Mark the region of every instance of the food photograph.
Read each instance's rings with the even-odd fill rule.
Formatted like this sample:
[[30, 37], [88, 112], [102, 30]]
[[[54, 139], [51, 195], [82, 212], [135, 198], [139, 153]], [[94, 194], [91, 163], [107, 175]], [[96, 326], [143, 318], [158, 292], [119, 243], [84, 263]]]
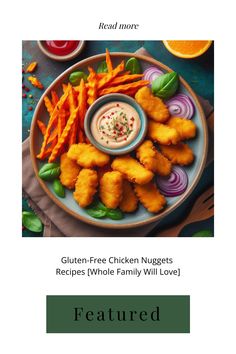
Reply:
[[214, 237], [214, 42], [210, 40], [105, 41], [61, 40], [51, 40], [22, 41], [22, 237]]

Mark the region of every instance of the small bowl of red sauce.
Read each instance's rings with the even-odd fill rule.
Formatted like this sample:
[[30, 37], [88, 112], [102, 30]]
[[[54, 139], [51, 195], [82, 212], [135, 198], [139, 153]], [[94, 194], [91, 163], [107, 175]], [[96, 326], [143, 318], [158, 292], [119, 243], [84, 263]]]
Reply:
[[54, 60], [61, 61], [66, 61], [71, 60], [80, 54], [84, 47], [85, 41], [71, 40], [45, 40], [43, 41], [38, 41], [38, 45], [41, 51], [48, 57]]

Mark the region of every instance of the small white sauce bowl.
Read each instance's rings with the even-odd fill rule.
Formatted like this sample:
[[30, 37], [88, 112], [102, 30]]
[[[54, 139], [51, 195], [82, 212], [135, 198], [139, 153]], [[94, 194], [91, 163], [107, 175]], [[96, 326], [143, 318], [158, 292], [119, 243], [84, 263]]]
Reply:
[[[113, 94], [108, 94], [101, 97], [94, 102], [89, 108], [87, 112], [85, 117], [84, 124], [85, 133], [92, 145], [93, 145], [98, 149], [110, 155], [122, 155], [130, 153], [134, 150], [141, 144], [145, 137], [147, 133], [148, 124], [146, 114], [138, 103], [131, 97], [127, 95], [115, 93]], [[96, 111], [106, 104], [114, 101], [118, 101], [126, 103], [132, 106], [138, 113], [140, 120], [141, 125], [140, 130], [138, 134], [134, 140], [130, 142], [127, 146], [123, 146], [118, 148], [112, 148], [106, 147], [100, 144], [93, 136], [91, 132], [91, 121]]]

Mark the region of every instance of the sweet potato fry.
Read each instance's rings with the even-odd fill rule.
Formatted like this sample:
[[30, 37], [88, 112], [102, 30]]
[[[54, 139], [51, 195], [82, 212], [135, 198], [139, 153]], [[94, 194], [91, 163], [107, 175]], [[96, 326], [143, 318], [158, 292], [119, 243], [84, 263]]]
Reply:
[[83, 78], [80, 83], [80, 92], [78, 101], [79, 107], [79, 112], [80, 124], [80, 128], [84, 130], [84, 120], [86, 112], [87, 106], [87, 92]]
[[103, 78], [99, 80], [98, 85], [98, 90], [101, 89], [107, 84], [115, 78], [118, 74], [124, 70], [125, 65], [123, 60], [117, 67], [110, 72], [106, 74]]
[[[97, 79], [99, 80], [106, 76], [108, 74], [104, 72], [100, 72], [102, 73], [97, 73]], [[130, 71], [127, 71], [123, 72], [117, 75], [117, 77], [125, 75], [129, 75], [130, 73]]]
[[128, 75], [132, 73], [129, 71], [124, 71], [120, 73], [116, 76], [119, 77], [124, 75]]
[[108, 70], [108, 72], [112, 72], [113, 68], [112, 62], [110, 56], [109, 50], [106, 48], [106, 62]]
[[[69, 101], [68, 96], [65, 102], [64, 107], [67, 113], [70, 114], [69, 109]], [[67, 90], [68, 88], [68, 85], [66, 84], [62, 84], [62, 89], [64, 94]]]
[[143, 76], [143, 74], [130, 74], [132, 75], [127, 74], [125, 75], [118, 76], [115, 78], [105, 86], [107, 87], [111, 87], [122, 84], [139, 79], [141, 79]]
[[80, 89], [80, 85], [76, 85], [78, 86], [73, 86], [74, 91], [78, 94], [79, 94]]
[[125, 95], [127, 91], [134, 89], [138, 89], [149, 84], [149, 81], [143, 80], [139, 80], [139, 81], [122, 85], [120, 85], [113, 87], [105, 88], [101, 90], [99, 90], [98, 95], [100, 96], [111, 93], [125, 93]]
[[55, 128], [52, 132], [49, 138], [45, 149], [41, 157], [41, 160], [43, 160], [48, 157], [51, 153], [53, 149], [57, 143], [58, 139], [58, 127], [55, 127]]
[[72, 113], [72, 112], [75, 108], [75, 102], [73, 92], [73, 88], [71, 84], [68, 84], [68, 100], [70, 113]]
[[[83, 79], [81, 79], [79, 87], [79, 94], [78, 99], [79, 113], [71, 129], [69, 140], [69, 147], [77, 142], [77, 138], [79, 138], [78, 130], [83, 126], [83, 122], [86, 111], [86, 104], [87, 96], [86, 91], [85, 84]], [[69, 96], [70, 108], [74, 107], [75, 109], [75, 103], [69, 91]], [[73, 89], [71, 86], [71, 90], [73, 91]]]
[[103, 78], [103, 77], [107, 75], [107, 73], [103, 72], [101, 73], [97, 73], [97, 79], [99, 80]]
[[72, 126], [77, 117], [79, 108], [78, 106], [77, 108], [73, 110], [71, 114], [61, 135], [49, 158], [49, 162], [54, 162], [57, 157], [59, 152], [66, 140], [70, 132]]
[[47, 142], [47, 146], [53, 142], [58, 136], [58, 127], [57, 125], [51, 133], [49, 137]]
[[79, 143], [84, 143], [85, 141], [85, 137], [83, 131], [80, 129], [78, 132], [78, 139]]
[[43, 155], [42, 159], [44, 159], [49, 156], [52, 152], [57, 143], [57, 136], [56, 136], [50, 145], [45, 151]]
[[59, 98], [56, 92], [57, 91], [52, 90], [51, 93], [51, 100], [53, 105], [56, 106], [56, 105], [59, 100]]
[[74, 110], [76, 105], [75, 102], [73, 93], [73, 89], [71, 85], [72, 84], [68, 84], [67, 86], [68, 90], [68, 96], [66, 109], [68, 109], [70, 113], [71, 114], [73, 110]]
[[41, 159], [41, 160], [45, 160], [50, 154], [52, 150], [51, 147], [47, 149], [44, 153]]
[[34, 87], [40, 88], [38, 89], [43, 89], [44, 87], [40, 81], [39, 80], [39, 79], [34, 76], [30, 76], [29, 75], [28, 80]]
[[62, 108], [59, 112], [58, 117], [58, 137], [60, 137], [65, 127], [66, 123], [66, 114], [65, 109]]
[[54, 109], [50, 117], [47, 127], [44, 137], [40, 152], [37, 156], [37, 158], [41, 159], [42, 157], [48, 142], [48, 137], [49, 139], [51, 129], [55, 121], [58, 117], [58, 112], [60, 111], [64, 104], [68, 96], [68, 89], [61, 97]]
[[[68, 98], [69, 110], [70, 114], [73, 112], [76, 106], [75, 99], [73, 91], [73, 88], [71, 84], [68, 84]], [[77, 116], [71, 128], [69, 135], [69, 146], [70, 146], [76, 142], [76, 132], [78, 125], [78, 118]]]
[[136, 93], [139, 89], [140, 88], [134, 88], [136, 89], [131, 89], [125, 92], [125, 94], [129, 96], [134, 97]]
[[43, 136], [44, 135], [45, 135], [46, 130], [46, 126], [41, 120], [37, 120], [37, 124]]
[[79, 86], [77, 86], [77, 92], [79, 93], [78, 98], [79, 111], [78, 120], [79, 120], [78, 124], [75, 122], [71, 130], [71, 132], [72, 138], [71, 136], [70, 141], [69, 145], [75, 144], [77, 136], [79, 143], [83, 143], [85, 141], [84, 132], [83, 134], [84, 126], [84, 120], [87, 108], [87, 90], [86, 85], [83, 79], [80, 82]]
[[44, 99], [45, 106], [50, 116], [53, 112], [54, 108], [54, 107], [51, 101], [48, 97], [49, 96], [45, 96]]
[[63, 93], [65, 93], [68, 87], [66, 83], [65, 85], [64, 82], [62, 85]]
[[36, 68], [38, 63], [35, 61], [36, 62], [32, 62], [27, 66], [26, 71], [26, 73], [30, 73], [34, 72]]
[[71, 128], [71, 130], [69, 136], [69, 147], [74, 144], [76, 144], [77, 140], [77, 138], [78, 134], [77, 134], [79, 127], [79, 115], [78, 113], [77, 117], [74, 122]]
[[69, 147], [77, 142], [78, 137], [79, 121], [79, 114], [78, 112], [76, 119], [75, 119], [70, 131], [69, 136], [69, 138], [68, 143]]
[[[79, 114], [78, 114], [71, 128], [71, 130], [69, 136], [69, 146], [70, 146], [76, 143], [77, 137], [77, 133], [79, 125]], [[73, 87], [69, 84], [69, 94], [68, 98], [69, 104], [70, 112], [71, 114], [76, 107], [76, 105], [74, 91]]]
[[97, 98], [97, 75], [93, 68], [89, 67], [88, 68], [90, 75], [88, 77], [88, 92], [87, 90], [88, 97], [87, 102], [90, 106]]

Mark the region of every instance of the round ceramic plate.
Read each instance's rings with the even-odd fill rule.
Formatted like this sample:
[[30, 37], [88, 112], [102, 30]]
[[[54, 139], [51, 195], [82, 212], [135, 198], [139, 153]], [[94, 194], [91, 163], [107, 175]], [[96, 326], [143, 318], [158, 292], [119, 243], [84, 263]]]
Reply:
[[[65, 211], [77, 218], [87, 223], [95, 225], [99, 227], [112, 228], [131, 228], [157, 221], [175, 210], [191, 193], [197, 184], [204, 168], [207, 154], [208, 140], [207, 127], [205, 117], [201, 106], [195, 94], [188, 84], [181, 78], [179, 92], [189, 95], [193, 101], [195, 106], [195, 113], [193, 118], [192, 118], [198, 129], [197, 137], [189, 141], [189, 145], [193, 149], [195, 156], [195, 162], [190, 166], [184, 168], [188, 175], [189, 181], [187, 190], [180, 196], [172, 198], [167, 198], [167, 205], [165, 209], [158, 214], [149, 213], [141, 204], [135, 213], [125, 213], [124, 219], [115, 221], [108, 218], [100, 219], [95, 219], [89, 216], [83, 208], [80, 208], [74, 199], [72, 191], [66, 190], [66, 197], [62, 199], [56, 196], [52, 188], [52, 184], [45, 182], [38, 177], [38, 172], [42, 164], [36, 157], [40, 149], [42, 142], [42, 136], [36, 123], [37, 119], [39, 119], [46, 123], [48, 122], [48, 114], [44, 105], [44, 96], [49, 94], [51, 90], [55, 90], [61, 94], [61, 87], [62, 83], [68, 83], [68, 79], [71, 72], [78, 70], [87, 71], [87, 67], [91, 66], [96, 69], [98, 64], [105, 59], [105, 54], [100, 54], [81, 61], [72, 66], [60, 75], [48, 88], [44, 93], [39, 101], [35, 111], [31, 126], [30, 137], [30, 143], [31, 157], [35, 173], [41, 186], [51, 199], [60, 207]], [[123, 59], [126, 60], [131, 57], [135, 57], [140, 61], [143, 71], [150, 66], [154, 65], [165, 72], [173, 71], [163, 64], [149, 57], [128, 53], [118, 52], [120, 53], [111, 53], [112, 60], [115, 66]]]

